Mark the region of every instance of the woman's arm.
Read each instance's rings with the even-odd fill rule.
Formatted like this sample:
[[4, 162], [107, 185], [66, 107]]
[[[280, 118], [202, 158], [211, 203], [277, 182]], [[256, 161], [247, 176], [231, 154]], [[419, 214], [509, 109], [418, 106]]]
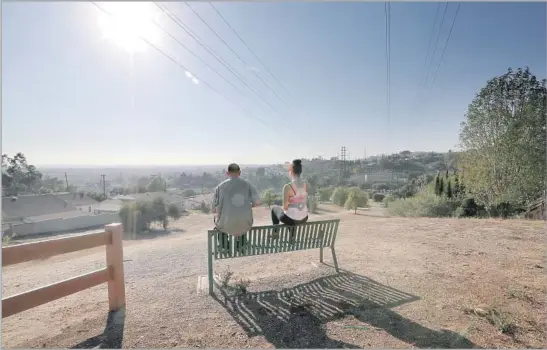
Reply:
[[284, 211], [288, 210], [289, 200], [289, 184], [286, 184], [283, 189], [283, 209]]

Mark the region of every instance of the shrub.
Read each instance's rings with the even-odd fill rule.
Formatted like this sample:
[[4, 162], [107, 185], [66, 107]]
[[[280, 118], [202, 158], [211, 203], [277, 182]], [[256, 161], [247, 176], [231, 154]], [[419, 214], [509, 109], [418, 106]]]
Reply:
[[364, 183], [359, 185], [360, 189], [365, 190], [373, 189], [372, 188], [372, 184], [368, 183]]
[[269, 206], [268, 207], [269, 209], [271, 206], [278, 197], [277, 195], [273, 193], [271, 189], [264, 191], [261, 197], [261, 202]]
[[180, 210], [177, 206], [176, 210], [170, 206], [167, 207], [163, 198], [159, 197], [151, 201], [139, 201], [131, 203], [127, 203], [120, 209], [119, 214], [121, 220], [125, 231], [133, 236], [140, 233], [145, 232], [150, 230], [150, 225], [154, 222], [158, 222], [162, 224], [165, 230], [167, 229], [169, 217], [176, 219], [180, 218]]
[[333, 192], [332, 197], [331, 195], [331, 200], [333, 204], [343, 207], [345, 204], [349, 195], [349, 189], [344, 187], [337, 187]]
[[389, 203], [394, 201], [397, 199], [392, 195], [389, 195], [385, 196], [383, 200], [383, 204], [385, 208], [388, 208]]
[[515, 208], [508, 202], [501, 202], [492, 207], [490, 211], [490, 215], [494, 217], [499, 217], [506, 218], [513, 214], [515, 212]]
[[207, 214], [209, 214], [211, 210], [206, 204], [203, 200], [200, 205], [200, 209], [199, 209], [202, 213]]
[[191, 189], [186, 189], [188, 190], [184, 190], [183, 193], [184, 197], [189, 197], [197, 195], [195, 191]]
[[[477, 217], [484, 218], [490, 216], [496, 216], [498, 214], [497, 207], [490, 208], [490, 214], [489, 216], [487, 211], [484, 205], [477, 204], [474, 198], [465, 198], [461, 201], [461, 205], [457, 211], [456, 216], [461, 217]], [[503, 204], [502, 207], [503, 209]]]
[[379, 191], [383, 191], [390, 190], [391, 188], [391, 186], [389, 184], [385, 183], [376, 183], [372, 185], [372, 189]]
[[478, 213], [478, 207], [474, 199], [475, 198], [466, 198], [462, 200], [462, 203], [458, 211], [457, 216], [460, 217], [476, 217]]
[[385, 195], [381, 193], [374, 193], [373, 198], [374, 202], [382, 202], [385, 197]]
[[333, 187], [327, 187], [325, 188], [320, 188], [318, 192], [319, 196], [319, 201], [325, 202], [330, 200], [335, 190]]
[[358, 208], [361, 207], [366, 207], [368, 203], [368, 193], [364, 192], [358, 188], [353, 188], [351, 189], [350, 189], [348, 197], [345, 203], [345, 208], [349, 210], [353, 209], [356, 213]]
[[456, 210], [459, 205], [458, 201], [444, 197], [439, 197], [427, 192], [423, 192], [410, 198], [396, 200], [388, 204], [388, 210], [393, 215], [407, 217], [450, 217], [456, 215]]
[[180, 207], [177, 205], [173, 203], [168, 206], [167, 215], [175, 220], [177, 220], [182, 216]]
[[317, 211], [318, 205], [317, 200], [315, 196], [309, 196], [308, 199], [308, 208], [311, 213], [315, 213]]

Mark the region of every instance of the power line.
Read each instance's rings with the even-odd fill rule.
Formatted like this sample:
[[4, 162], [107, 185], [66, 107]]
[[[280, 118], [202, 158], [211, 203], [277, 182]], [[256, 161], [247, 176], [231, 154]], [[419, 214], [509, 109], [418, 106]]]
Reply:
[[[259, 121], [265, 125], [271, 128], [265, 121], [254, 116], [247, 110], [239, 105], [224, 94], [205, 81], [200, 78], [196, 74], [192, 75], [201, 82], [200, 83], [207, 87], [219, 95], [232, 104], [240, 109], [250, 118]], [[166, 53], [158, 47], [142, 36], [137, 35], [139, 39], [143, 40], [143, 41], [181, 68], [186, 72], [191, 72], [186, 67], [171, 56]], [[103, 8], [93, 1], [90, 2], [100, 10], [110, 16], [114, 17], [114, 15]]]
[[446, 14], [447, 12], [448, 4], [446, 1], [445, 6], [445, 8], [443, 14], [443, 15], [438, 33], [435, 44], [433, 53], [431, 57], [431, 63], [429, 68], [427, 72], [426, 79], [424, 84], [424, 88], [427, 88], [427, 85], [432, 66], [433, 60], [435, 56], [435, 54], [437, 50], [438, 42], [441, 34], [445, 19]]
[[[152, 19], [152, 23], [156, 25], [157, 27], [171, 38], [178, 44], [191, 54], [201, 62], [209, 69], [215, 73], [223, 80], [235, 89], [244, 96], [247, 97], [249, 96], [242, 91], [242, 90], [217, 70], [210, 65], [201, 57], [192, 50], [163, 27], [156, 21]], [[263, 112], [265, 112], [262, 106], [258, 105], [258, 108]]]
[[104, 174], [102, 174], [100, 175], [102, 179], [103, 191], [103, 196], [106, 197], [106, 181], [105, 179], [106, 175]]
[[252, 87], [225, 61], [211, 48], [207, 45], [203, 44], [201, 39], [197, 35], [191, 31], [188, 27], [176, 14], [169, 10], [166, 6], [162, 6], [155, 2], [153, 3], [176, 24], [180, 28], [184, 31], [202, 47], [209, 53], [220, 63], [227, 69], [250, 90], [264, 103], [270, 107], [273, 111], [279, 114], [279, 111], [267, 101], [261, 97], [259, 93]]
[[432, 87], [436, 80], [437, 74], [439, 70], [442, 63], [447, 46], [451, 36], [452, 31], [454, 27], [456, 19], [457, 18], [460, 7], [461, 4], [458, 4], [458, 6], [452, 22], [451, 28], [450, 29], [441, 54], [440, 60], [434, 75], [431, 85], [432, 85]]
[[424, 77], [424, 75], [426, 68], [429, 56], [429, 54], [434, 33], [434, 30], [436, 26], [438, 14], [440, 7], [441, 3], [439, 2], [437, 6], [436, 12], [435, 14], [433, 26], [429, 37], [428, 43], [425, 60], [423, 65], [422, 70], [420, 81], [420, 85], [422, 84]]
[[271, 71], [258, 56], [249, 46], [244, 40], [237, 32], [229, 23], [215, 6], [214, 6], [210, 1], [209, 4], [224, 22], [232, 31], [244, 45], [264, 68], [266, 71], [277, 83], [287, 94], [290, 98], [294, 100], [294, 99], [289, 91], [285, 87], [276, 77]]
[[[245, 61], [213, 28], [209, 25], [205, 19], [201, 17], [197, 11], [185, 1], [185, 5], [199, 18], [201, 22], [205, 24], [215, 35], [241, 62], [247, 69], [248, 65]], [[288, 107], [289, 107], [286, 101], [275, 92], [275, 90], [270, 87], [255, 71], [251, 70], [255, 77], [261, 81], [276, 97]]]
[[206, 61], [187, 46], [154, 20], [152, 21], [157, 27], [171, 38], [188, 52], [205, 65], [209, 69], [218, 75], [222, 79], [231, 86], [243, 95], [246, 96], [246, 94], [238, 87], [224, 76], [217, 70], [209, 65]]
[[385, 25], [386, 39], [386, 49], [385, 53], [386, 57], [386, 95], [387, 111], [388, 129], [390, 124], [390, 3], [386, 2], [384, 4]]

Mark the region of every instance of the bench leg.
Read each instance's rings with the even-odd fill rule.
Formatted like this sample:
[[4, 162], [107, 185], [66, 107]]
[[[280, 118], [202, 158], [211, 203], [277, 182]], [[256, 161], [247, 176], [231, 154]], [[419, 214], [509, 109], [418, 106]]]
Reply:
[[[209, 293], [211, 296], [214, 295], [214, 289], [213, 291], [214, 286], [213, 279], [214, 278], [213, 271], [213, 262], [212, 241], [212, 237], [209, 233], [208, 238], [208, 275]], [[215, 234], [217, 233], [212, 233]]]
[[323, 263], [323, 248], [321, 245], [320, 250], [320, 263]]
[[339, 272], [339, 269], [336, 255], [334, 246], [330, 246], [331, 250], [332, 253], [334, 266], [337, 273]]

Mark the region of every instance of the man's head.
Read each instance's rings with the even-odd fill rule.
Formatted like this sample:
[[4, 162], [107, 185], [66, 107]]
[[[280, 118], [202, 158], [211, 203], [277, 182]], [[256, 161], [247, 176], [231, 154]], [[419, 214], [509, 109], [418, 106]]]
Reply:
[[237, 163], [232, 163], [230, 164], [229, 164], [226, 175], [229, 176], [233, 177], [237, 177], [240, 176], [241, 172], [239, 165], [235, 164]]

